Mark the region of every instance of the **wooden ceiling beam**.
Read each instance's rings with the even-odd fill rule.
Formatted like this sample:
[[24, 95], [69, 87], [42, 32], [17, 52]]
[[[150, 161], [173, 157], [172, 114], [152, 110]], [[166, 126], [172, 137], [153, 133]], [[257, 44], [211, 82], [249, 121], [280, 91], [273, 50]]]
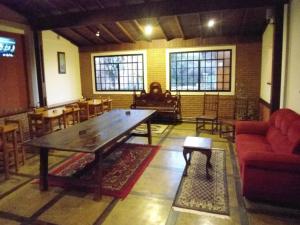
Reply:
[[181, 0], [166, 0], [164, 1], [158, 1], [122, 6], [97, 9], [87, 12], [75, 12], [62, 15], [53, 16], [38, 18], [35, 20], [33, 25], [38, 29], [42, 30], [63, 27], [81, 26], [93, 24], [106, 23], [145, 18], [150, 18], [183, 14], [213, 11], [220, 10], [263, 7], [271, 7], [279, 3], [282, 4], [289, 0], [247, 0], [243, 1], [237, 0], [220, 0], [216, 1], [206, 0], [185, 0], [183, 5]]
[[160, 18], [159, 18], [154, 19], [158, 22], [157, 23], [159, 26], [163, 34], [164, 37], [168, 42], [170, 39], [167, 34], [167, 33], [163, 27], [162, 23], [161, 22]]
[[151, 41], [150, 38], [145, 36], [144, 33], [144, 29], [143, 28], [137, 20], [133, 20], [133, 22], [135, 26], [138, 30], [138, 31], [140, 34], [143, 40], [144, 39], [147, 41]]
[[125, 28], [120, 22], [117, 22], [115, 23], [118, 28], [122, 31], [131, 42], [135, 43], [135, 40], [132, 36]]
[[[104, 38], [104, 37], [100, 35], [101, 36], [97, 36], [97, 41], [98, 39], [101, 43], [105, 43], [106, 44], [110, 42], [108, 41]], [[93, 33], [95, 36], [98, 30], [99, 30], [97, 26], [97, 29], [95, 29], [89, 26], [85, 27], [92, 33]]]
[[144, 31], [142, 27], [138, 21], [137, 20], [133, 20], [133, 22], [136, 27], [141, 35], [144, 35]]
[[99, 27], [107, 33], [114, 41], [118, 43], [122, 43], [122, 41], [115, 36], [105, 25], [99, 24]]
[[96, 42], [89, 38], [88, 38], [80, 32], [73, 28], [70, 28], [71, 30], [79, 36], [83, 38], [85, 40], [91, 44], [96, 45], [94, 44], [98, 44]]
[[68, 36], [64, 34], [58, 30], [53, 30], [56, 34], [66, 39], [72, 43], [73, 44], [77, 46], [80, 46], [80, 43], [76, 42], [74, 39], [72, 39]]
[[179, 30], [181, 36], [184, 40], [186, 38], [184, 32], [180, 21], [178, 16], [173, 17], [175, 18], [175, 21]]
[[100, 1], [102, 0], [97, 0], [95, 1], [98, 6], [98, 7], [103, 8], [105, 8], [104, 4]]

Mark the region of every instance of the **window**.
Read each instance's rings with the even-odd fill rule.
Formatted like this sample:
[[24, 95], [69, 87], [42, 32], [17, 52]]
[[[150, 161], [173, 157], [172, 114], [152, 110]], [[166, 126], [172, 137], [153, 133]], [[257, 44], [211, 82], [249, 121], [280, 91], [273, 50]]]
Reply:
[[130, 54], [128, 55], [106, 56], [94, 56], [95, 87], [96, 91], [123, 91], [144, 90], [144, 63], [143, 54]]
[[219, 50], [179, 52], [170, 52], [170, 87], [171, 91], [201, 91], [206, 92], [210, 91], [225, 92], [231, 92], [231, 69], [232, 49], [225, 49], [223, 50]]

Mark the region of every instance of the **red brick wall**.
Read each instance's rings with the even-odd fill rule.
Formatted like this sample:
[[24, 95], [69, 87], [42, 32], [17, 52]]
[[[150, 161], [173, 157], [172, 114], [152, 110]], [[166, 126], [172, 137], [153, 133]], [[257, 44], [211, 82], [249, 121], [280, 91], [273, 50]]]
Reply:
[[[139, 43], [135, 44], [126, 44], [106, 46], [95, 49], [81, 49], [80, 60], [82, 79], [82, 91], [84, 96], [90, 97], [95, 96], [93, 93], [91, 63], [91, 53], [105, 51], [115, 51], [143, 49], [147, 49], [147, 61], [148, 87], [151, 82], [156, 81], [160, 82], [164, 90], [166, 87], [166, 48], [195, 47], [200, 47], [206, 45], [196, 40], [175, 40], [174, 42], [156, 41], [149, 44], [147, 43], [143, 44]], [[259, 99], [260, 75], [261, 53], [261, 41], [246, 43], [221, 42], [221, 40], [216, 44], [221, 45], [236, 44], [236, 83], [239, 95], [243, 95]], [[182, 111], [183, 117], [194, 117], [202, 112], [202, 105], [203, 95], [182, 95]], [[132, 102], [132, 96], [115, 94], [116, 95], [110, 95], [113, 100], [113, 104], [114, 108], [128, 108]], [[231, 113], [232, 109], [232, 102], [233, 96], [220, 96], [220, 116], [225, 116]], [[213, 43], [208, 44], [213, 45]]]
[[0, 31], [0, 36], [11, 38], [14, 38], [16, 41], [16, 48], [14, 57], [0, 57], [0, 116], [8, 115], [9, 114], [13, 114], [24, 111], [28, 109], [29, 102], [28, 95], [27, 81], [26, 62], [23, 35], [18, 34], [8, 33]]

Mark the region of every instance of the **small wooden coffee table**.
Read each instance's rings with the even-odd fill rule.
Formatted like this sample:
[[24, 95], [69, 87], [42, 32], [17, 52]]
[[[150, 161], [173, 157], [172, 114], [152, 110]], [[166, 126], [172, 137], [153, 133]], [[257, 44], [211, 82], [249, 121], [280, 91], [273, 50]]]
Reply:
[[[184, 172], [184, 176], [188, 175], [187, 174], [188, 167], [190, 164], [191, 158], [191, 154], [193, 151], [197, 151], [205, 155], [206, 155], [207, 159], [206, 164], [206, 175], [209, 180], [210, 177], [208, 169], [208, 168], [212, 166], [210, 162], [211, 154], [212, 143], [212, 139], [211, 138], [195, 137], [187, 136], [189, 137], [186, 137], [183, 148], [183, 155], [186, 162], [186, 166]], [[187, 156], [189, 153], [189, 158], [187, 158]]]

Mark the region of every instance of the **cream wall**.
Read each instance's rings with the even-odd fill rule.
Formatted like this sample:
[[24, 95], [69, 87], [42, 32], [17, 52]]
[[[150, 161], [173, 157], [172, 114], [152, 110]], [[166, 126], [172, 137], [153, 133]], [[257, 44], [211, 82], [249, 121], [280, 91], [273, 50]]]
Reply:
[[[74, 45], [65, 39], [55, 33], [51, 31], [43, 31], [42, 34], [43, 48], [44, 66], [45, 80], [45, 84], [47, 99], [47, 105], [49, 106], [67, 102], [78, 99], [82, 96], [81, 87], [80, 69], [79, 62], [79, 52], [78, 47]], [[66, 74], [59, 74], [58, 71], [57, 52], [65, 52], [66, 62]]]
[[274, 24], [268, 24], [263, 34], [262, 47], [262, 54], [261, 73], [261, 77], [260, 98], [267, 102], [268, 103], [270, 103], [271, 99], [271, 89], [272, 71], [273, 51], [274, 28]]
[[288, 47], [287, 62], [286, 85], [286, 89], [284, 98], [285, 100], [283, 106], [290, 108], [300, 113], [300, 54], [300, 28], [299, 30], [300, 24], [300, 0], [290, 0], [289, 13], [288, 36]]

